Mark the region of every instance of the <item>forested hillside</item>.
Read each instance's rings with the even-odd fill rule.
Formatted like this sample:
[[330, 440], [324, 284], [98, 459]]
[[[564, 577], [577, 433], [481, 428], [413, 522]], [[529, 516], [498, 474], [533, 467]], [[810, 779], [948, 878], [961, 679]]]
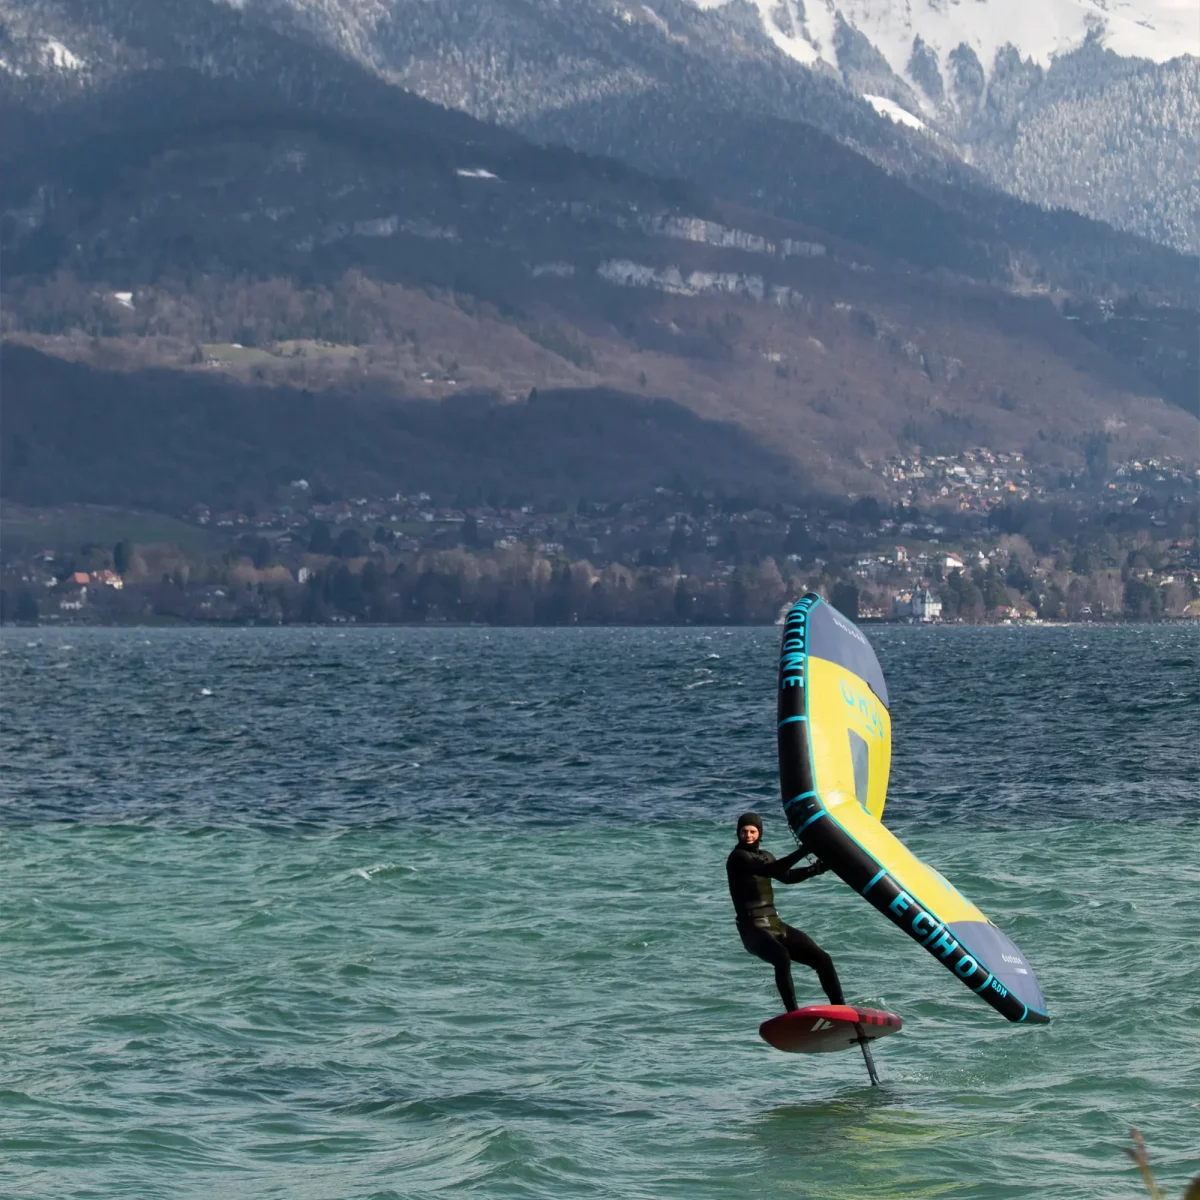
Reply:
[[704, 421], [677, 404], [602, 391], [535, 392], [519, 403], [499, 404], [487, 396], [461, 395], [441, 403], [400, 401], [371, 392], [308, 392], [285, 387], [247, 387], [201, 374], [156, 371], [108, 373], [10, 346], [0, 361], [0, 386], [6, 399], [1, 465], [4, 497], [32, 504], [103, 503], [180, 513], [197, 502], [224, 508], [268, 501], [298, 477], [345, 495], [388, 496], [400, 488], [467, 500], [520, 503], [623, 498], [672, 483], [756, 491], [773, 501], [799, 494], [803, 481], [790, 464], [729, 425]]
[[[1200, 252], [1194, 161], [1200, 115], [1200, 36], [1175, 4], [1083, 5], [984, 0], [958, 5], [899, 5], [890, 0], [831, 0], [818, 6], [791, 0], [716, 5], [664, 0], [629, 8], [578, 3], [568, 10], [537, 0], [412, 0], [382, 5], [372, 0], [250, 0], [250, 7], [285, 29], [300, 28], [421, 94], [493, 121], [590, 150], [625, 155], [624, 140], [633, 134], [651, 163], [655, 152], [686, 176], [714, 184], [689, 157], [691, 114], [715, 117], [716, 131], [748, 127], [762, 176], [786, 175], [786, 160], [770, 142], [772, 124], [805, 125], [860, 153], [921, 190], [934, 189], [947, 207], [971, 209], [967, 196], [984, 182], [1049, 209], [1060, 206], [1191, 253]], [[633, 114], [658, 107], [664, 116], [639, 128]], [[717, 190], [726, 195], [738, 172], [725, 164]], [[793, 214], [783, 179], [766, 189], [783, 195], [779, 211]], [[720, 148], [737, 152], [732, 138]]]
[[1142, 60], [1125, 60], [1091, 45], [1057, 60], [1046, 71], [1008, 56], [1006, 70], [993, 76], [985, 100], [971, 113], [967, 132], [982, 167], [1011, 193], [1043, 205], [1075, 210], [1193, 254], [1200, 252], [1200, 174], [1196, 169], [1196, 148], [1200, 143], [1200, 59], [1184, 56], [1159, 66]]
[[[374, 410], [465, 394], [523, 406], [531, 392], [665, 400], [701, 421], [736, 428], [812, 486], [858, 492], [879, 487], [878, 464], [895, 454], [987, 447], [1063, 468], [1079, 467], [1098, 438], [1124, 459], [1180, 452], [1195, 444], [1195, 260], [1066, 212], [1048, 213], [992, 191], [948, 166], [940, 178], [902, 166], [912, 147], [888, 131], [867, 156], [796, 117], [718, 106], [735, 67], [696, 80], [692, 105], [667, 92], [635, 88], [590, 109], [586, 87], [574, 112], [613, 155], [539, 144], [401, 90], [376, 71], [275, 19], [204, 0], [45, 0], [6, 31], [19, 69], [0, 73], [7, 113], [0, 139], [4, 336], [13, 344], [91, 369], [112, 421], [132, 421], [122, 404], [157, 389], [182, 401], [172, 420], [147, 415], [135, 477], [150, 481], [193, 436], [212, 447], [205, 419], [228, 423], [241, 466], [177, 477], [224, 496], [238, 470], [255, 476], [239, 403], [265, 444], [294, 444], [263, 421], [293, 419], [265, 393], [277, 385], [313, 427], [304, 446], [348, 458], [322, 404], [297, 398], [320, 392], [372, 424]], [[19, 453], [10, 420], [1, 432], [25, 496], [38, 474], [18, 465], [51, 446], [38, 470], [61, 482], [80, 469], [76, 445], [55, 442], [42, 425]], [[626, 466], [598, 465], [599, 474], [649, 480], [645, 463], [679, 459], [662, 425], [624, 424], [622, 435], [640, 438]], [[403, 469], [456, 479], [473, 469], [448, 444], [461, 411], [451, 405], [428, 454], [402, 454]], [[36, 423], [43, 382], [58, 396], [49, 360], [20, 360], [5, 405]], [[109, 462], [86, 473], [128, 500], [123, 471]], [[677, 65], [696, 62], [669, 39], [655, 50]], [[827, 88], [805, 75], [789, 104]], [[718, 27], [680, 8], [695, 36]], [[527, 458], [514, 447], [506, 478], [526, 472]], [[876, 118], [861, 114], [864, 139], [880, 133]], [[304, 474], [303, 453], [277, 465]], [[712, 448], [715, 475], [734, 469]]]

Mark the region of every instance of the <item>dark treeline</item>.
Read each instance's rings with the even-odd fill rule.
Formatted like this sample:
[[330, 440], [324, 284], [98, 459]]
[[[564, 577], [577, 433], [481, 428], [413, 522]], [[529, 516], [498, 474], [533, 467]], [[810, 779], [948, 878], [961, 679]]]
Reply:
[[[478, 556], [459, 549], [423, 555], [410, 562], [391, 565], [376, 559], [352, 562], [333, 559], [299, 583], [281, 569], [256, 570], [247, 564], [205, 577], [187, 569], [165, 572], [158, 583], [126, 586], [121, 592], [97, 588], [89, 598], [87, 620], [116, 623], [166, 618], [185, 621], [251, 623], [322, 623], [344, 621], [397, 624], [454, 622], [501, 625], [718, 624], [770, 623], [789, 594], [802, 592], [807, 584], [798, 574], [785, 578], [772, 559], [707, 578], [691, 578], [674, 569], [627, 567], [616, 563], [600, 569], [585, 561], [557, 564], [525, 550]], [[9, 623], [37, 620], [36, 602], [28, 588], [9, 584], [0, 596], [0, 618]]]
[[749, 480], [780, 497], [797, 493], [796, 479], [785, 462], [730, 424], [702, 420], [678, 403], [633, 397], [607, 389], [532, 392], [524, 402], [503, 405], [487, 395], [461, 395], [437, 404], [352, 393], [315, 393], [293, 388], [245, 387], [205, 375], [166, 371], [104, 372], [8, 344], [0, 363], [5, 408], [0, 437], [0, 483], [5, 498], [32, 504], [100, 503], [178, 512], [198, 502], [222, 507], [269, 500], [289, 481], [303, 476], [345, 495], [388, 495], [401, 488], [448, 496], [494, 492], [535, 502], [551, 498], [632, 496], [678, 479], [717, 485]]
[[[1188, 539], [1150, 538], [1145, 529], [1118, 533], [1094, 523], [1040, 552], [1023, 535], [1003, 534], [1004, 544], [977, 566], [945, 570], [938, 554], [915, 576], [900, 562], [869, 572], [856, 571], [854, 554], [804, 561], [739, 552], [733, 564], [688, 547], [685, 538], [672, 538], [673, 546], [637, 555], [637, 562], [603, 564], [539, 553], [526, 546], [472, 549], [465, 545], [396, 556], [385, 541], [345, 528], [323, 553], [305, 552], [299, 567], [280, 564], [265, 539], [239, 538], [238, 548], [216, 559], [188, 556], [176, 548], [119, 542], [110, 550], [90, 544], [59, 558], [53, 576], [37, 587], [10, 567], [0, 581], [0, 620], [31, 624], [43, 616], [106, 623], [170, 620], [225, 623], [477, 623], [493, 625], [756, 624], [773, 621], [784, 602], [808, 590], [820, 591], [851, 618], [890, 616], [893, 598], [914, 591], [923, 576], [943, 603], [943, 620], [974, 624], [1020, 615], [1052, 620], [1153, 620], [1190, 611], [1200, 597], [1193, 524], [1183, 523]], [[81, 607], [76, 572], [126, 572], [124, 589], [91, 586]], [[794, 544], [799, 524], [794, 522], [787, 541]]]

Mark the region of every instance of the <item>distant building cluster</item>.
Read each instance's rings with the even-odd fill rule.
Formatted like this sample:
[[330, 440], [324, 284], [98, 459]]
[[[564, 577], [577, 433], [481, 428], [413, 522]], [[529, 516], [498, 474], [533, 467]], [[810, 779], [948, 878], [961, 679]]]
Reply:
[[904, 455], [891, 457], [882, 464], [880, 471], [896, 497], [910, 503], [922, 503], [935, 499], [950, 503], [959, 511], [986, 512], [999, 504], [1046, 495], [1048, 480], [1038, 479], [1020, 452], [995, 452], [983, 446], [955, 455]]
[[[1089, 468], [1073, 472], [1031, 465], [1022, 453], [995, 451], [981, 446], [953, 455], [902, 455], [890, 457], [877, 468], [895, 498], [911, 504], [943, 503], [960, 512], [986, 513], [1000, 505], [1045, 498], [1057, 492], [1079, 490], [1087, 483]], [[1155, 484], [1195, 484], [1200, 474], [1181, 459], [1165, 457], [1141, 461], [1129, 460], [1105, 471], [1108, 480], [1104, 488], [1111, 494], [1136, 497]]]
[[58, 555], [52, 548], [41, 551], [31, 573], [24, 574], [24, 581], [37, 584], [44, 588], [54, 588], [57, 609], [64, 613], [80, 612], [87, 606], [90, 588], [93, 595], [100, 589], [123, 590], [124, 578], [113, 569], [103, 568], [91, 571], [72, 571], [60, 579], [52, 572]]
[[749, 620], [752, 612], [769, 617], [786, 596], [808, 589], [837, 593], [858, 619], [908, 621], [1018, 621], [1200, 613], [1200, 554], [1197, 550], [1195, 483], [1188, 468], [1169, 460], [1123, 463], [1085, 489], [1058, 491], [1052, 503], [1039, 496], [1041, 483], [1020, 456], [977, 449], [957, 458], [909, 456], [888, 460], [896, 484], [912, 484], [921, 504], [862, 496], [822, 502], [773, 504], [661, 486], [624, 502], [563, 504], [553, 512], [494, 496], [447, 504], [422, 491], [344, 498], [299, 477], [282, 489], [275, 502], [224, 509], [198, 504], [182, 515], [192, 524], [221, 534], [208, 556], [174, 548], [81, 546], [78, 555], [55, 549], [5, 557], [4, 590], [47, 619], [94, 620], [147, 611], [207, 620], [297, 619], [359, 619], [368, 612], [410, 615], [413, 605], [430, 620], [511, 609], [495, 599], [523, 577], [540, 599], [531, 619], [639, 619], [642, 605], [653, 620]]

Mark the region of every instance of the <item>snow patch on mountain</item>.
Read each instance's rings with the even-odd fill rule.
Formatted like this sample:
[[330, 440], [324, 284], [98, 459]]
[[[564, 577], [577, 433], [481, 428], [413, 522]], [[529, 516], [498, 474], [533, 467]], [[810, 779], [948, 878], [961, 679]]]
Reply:
[[[0, 59], [0, 69], [20, 79], [42, 71], [61, 72], [77, 72], [85, 70], [88, 65], [87, 60], [74, 52], [56, 38], [42, 36], [24, 37], [20, 36], [23, 31], [19, 28], [15, 31], [6, 28], [9, 48], [17, 51], [17, 62], [5, 57]], [[0, 7], [0, 22], [8, 15], [4, 8]]]
[[[767, 35], [785, 53], [804, 65], [840, 68], [839, 57], [843, 23], [862, 34], [883, 57], [893, 72], [922, 91], [920, 66], [913, 70], [915, 57], [934, 61], [947, 79], [954, 74], [951, 54], [963, 45], [975, 54], [986, 75], [990, 75], [998, 51], [1011, 44], [1024, 57], [1046, 67], [1054, 57], [1077, 49], [1091, 38], [1120, 56], [1144, 58], [1160, 63], [1184, 55], [1200, 55], [1200, 27], [1195, 0], [972, 0], [971, 4], [950, 0], [752, 0]], [[734, 0], [692, 0], [703, 9], [723, 8]]]
[[927, 130], [925, 123], [893, 101], [885, 97], [867, 94], [862, 97], [881, 115], [897, 123], [916, 130]]
[[74, 53], [60, 42], [52, 38], [47, 38], [44, 44], [44, 55], [46, 63], [56, 68], [64, 70], [80, 70], [86, 65], [83, 59]]

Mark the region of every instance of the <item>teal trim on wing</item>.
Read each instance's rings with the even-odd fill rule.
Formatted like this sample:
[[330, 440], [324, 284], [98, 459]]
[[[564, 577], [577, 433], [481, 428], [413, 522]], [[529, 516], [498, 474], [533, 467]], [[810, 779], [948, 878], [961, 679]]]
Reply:
[[777, 729], [794, 722], [806, 722], [808, 717], [801, 715], [796, 715], [786, 718], [777, 724]]
[[887, 875], [887, 869], [881, 869], [868, 883], [862, 890], [861, 894], [865, 897], [880, 879]]
[[818, 794], [814, 791], [808, 791], [793, 797], [783, 805], [784, 810], [786, 814], [801, 801], [815, 797]]

